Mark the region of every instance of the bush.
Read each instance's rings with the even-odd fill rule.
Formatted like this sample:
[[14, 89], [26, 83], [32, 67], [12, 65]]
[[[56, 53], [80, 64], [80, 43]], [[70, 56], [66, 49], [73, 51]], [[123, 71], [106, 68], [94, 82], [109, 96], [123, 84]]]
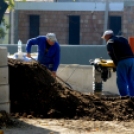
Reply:
[[4, 29], [5, 28], [0, 27], [0, 39], [3, 39], [5, 37], [6, 33]]

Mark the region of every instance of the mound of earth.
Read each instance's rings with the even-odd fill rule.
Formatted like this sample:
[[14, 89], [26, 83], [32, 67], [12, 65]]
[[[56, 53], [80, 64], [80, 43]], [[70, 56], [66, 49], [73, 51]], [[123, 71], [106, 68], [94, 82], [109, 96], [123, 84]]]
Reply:
[[7, 112], [3, 110], [1, 110], [0, 113], [0, 134], [1, 134], [1, 127], [8, 127], [6, 126], [10, 127], [8, 126], [13, 126], [14, 123], [13, 120], [12, 120]]
[[30, 115], [35, 117], [52, 118], [56, 118], [77, 119], [82, 118], [88, 120], [98, 121], [129, 120], [134, 120], [134, 97], [125, 97], [105, 96], [97, 97], [93, 95], [86, 95], [82, 93], [72, 89], [70, 89], [59, 82], [52, 76], [50, 71], [40, 64], [33, 62], [26, 62], [8, 58], [9, 74], [10, 95], [11, 107], [11, 113], [18, 113], [23, 116]]

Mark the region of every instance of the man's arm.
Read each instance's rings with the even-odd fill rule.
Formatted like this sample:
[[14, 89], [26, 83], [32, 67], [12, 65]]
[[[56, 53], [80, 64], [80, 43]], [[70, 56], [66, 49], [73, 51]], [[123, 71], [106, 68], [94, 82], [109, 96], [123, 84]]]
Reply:
[[27, 41], [26, 48], [27, 57], [31, 57], [31, 53], [30, 55], [31, 52], [31, 49], [32, 45], [38, 45], [39, 39], [39, 37], [35, 38], [32, 38]]
[[107, 43], [107, 48], [108, 54], [111, 58], [113, 61], [115, 65], [117, 65], [117, 61], [116, 56], [114, 52], [113, 43], [114, 45], [114, 40], [109, 40]]

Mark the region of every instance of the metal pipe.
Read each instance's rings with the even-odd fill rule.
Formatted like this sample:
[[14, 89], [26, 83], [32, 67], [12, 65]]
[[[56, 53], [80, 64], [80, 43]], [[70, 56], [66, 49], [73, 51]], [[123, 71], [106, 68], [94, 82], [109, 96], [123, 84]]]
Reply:
[[99, 71], [93, 66], [93, 79], [94, 77], [93, 84], [93, 91], [94, 95], [100, 96], [102, 93], [103, 88], [103, 84], [101, 76], [101, 72]]
[[[104, 31], [107, 30], [108, 26], [108, 18], [109, 6], [109, 0], [106, 0], [106, 7], [105, 14], [104, 18], [105, 16], [104, 21], [104, 28], [103, 29]], [[103, 40], [103, 45], [105, 45], [105, 40]]]

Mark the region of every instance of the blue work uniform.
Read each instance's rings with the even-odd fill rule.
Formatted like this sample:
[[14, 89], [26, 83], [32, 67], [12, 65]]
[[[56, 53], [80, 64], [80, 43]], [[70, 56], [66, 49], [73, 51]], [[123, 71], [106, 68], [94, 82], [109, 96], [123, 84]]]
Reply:
[[116, 66], [117, 79], [116, 80], [120, 95], [123, 96], [134, 96], [134, 56], [131, 48], [126, 38], [113, 36], [107, 41], [107, 47], [108, 53], [111, 58]]
[[26, 51], [27, 53], [31, 53], [31, 49], [32, 45], [38, 45], [38, 56], [37, 58], [38, 62], [46, 66], [49, 70], [53, 71], [57, 71], [58, 67], [60, 63], [60, 46], [57, 41], [56, 43], [55, 41], [54, 45], [50, 46], [47, 42], [47, 40], [45, 36], [37, 36], [39, 37], [33, 38], [28, 40], [26, 46]]

